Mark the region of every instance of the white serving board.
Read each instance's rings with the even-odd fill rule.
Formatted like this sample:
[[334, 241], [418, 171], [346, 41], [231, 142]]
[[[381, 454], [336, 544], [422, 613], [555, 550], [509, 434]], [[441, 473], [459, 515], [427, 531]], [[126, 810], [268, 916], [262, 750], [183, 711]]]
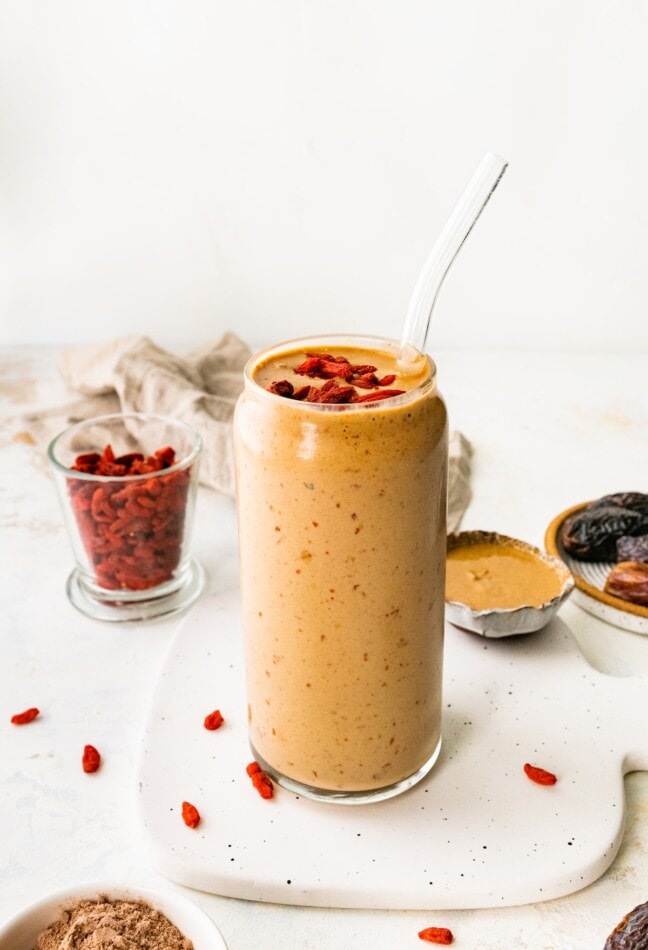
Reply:
[[[596, 879], [610, 865], [620, 845], [624, 821], [623, 774], [648, 767], [648, 677], [615, 678], [594, 671], [583, 658], [567, 626], [559, 617], [540, 633], [491, 641], [446, 627], [443, 748], [438, 764], [422, 783], [397, 798], [371, 805], [319, 804], [277, 787], [273, 801], [260, 799], [244, 770], [249, 761], [238, 592], [200, 601], [184, 619], [165, 660], [146, 724], [139, 773], [140, 813], [153, 864], [163, 875], [191, 887], [226, 896], [288, 904], [343, 907], [429, 909], [493, 907], [547, 900], [576, 891]], [[522, 771], [527, 761], [557, 773], [558, 784], [547, 788], [532, 783]], [[187, 829], [179, 814], [182, 800], [194, 802], [203, 816], [197, 830]], [[204, 715], [219, 707], [226, 723], [215, 733], [203, 729]]]

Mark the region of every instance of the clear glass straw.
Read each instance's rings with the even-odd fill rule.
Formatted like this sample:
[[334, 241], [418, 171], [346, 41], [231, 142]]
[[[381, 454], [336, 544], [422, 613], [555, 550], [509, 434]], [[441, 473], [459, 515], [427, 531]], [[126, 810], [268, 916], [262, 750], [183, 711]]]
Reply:
[[411, 346], [420, 353], [424, 352], [432, 314], [442, 284], [449, 269], [507, 168], [508, 161], [492, 153], [486, 153], [482, 159], [466, 187], [434, 245], [423, 267], [411, 296], [401, 339], [401, 360], [406, 363], [417, 356], [411, 352]]

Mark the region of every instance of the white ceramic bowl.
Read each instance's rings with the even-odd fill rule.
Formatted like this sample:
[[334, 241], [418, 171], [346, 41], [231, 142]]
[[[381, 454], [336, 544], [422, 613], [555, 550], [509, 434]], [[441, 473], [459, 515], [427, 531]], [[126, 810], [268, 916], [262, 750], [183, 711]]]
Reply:
[[169, 890], [154, 890], [113, 882], [97, 882], [70, 886], [41, 898], [24, 909], [0, 927], [0, 947], [4, 950], [33, 950], [39, 934], [58, 919], [63, 910], [72, 906], [80, 899], [95, 899], [104, 895], [113, 900], [120, 899], [136, 901], [143, 900], [162, 913], [194, 944], [194, 950], [227, 950], [226, 944], [220, 932], [209, 916], [195, 903], [180, 893]]
[[534, 632], [544, 627], [555, 615], [562, 604], [570, 595], [574, 587], [574, 581], [570, 572], [562, 561], [521, 540], [492, 532], [478, 531], [468, 531], [448, 536], [448, 548], [484, 543], [519, 548], [556, 572], [557, 593], [555, 597], [538, 607], [532, 606], [522, 606], [515, 608], [493, 608], [478, 610], [458, 601], [446, 601], [446, 619], [455, 626], [491, 639]]

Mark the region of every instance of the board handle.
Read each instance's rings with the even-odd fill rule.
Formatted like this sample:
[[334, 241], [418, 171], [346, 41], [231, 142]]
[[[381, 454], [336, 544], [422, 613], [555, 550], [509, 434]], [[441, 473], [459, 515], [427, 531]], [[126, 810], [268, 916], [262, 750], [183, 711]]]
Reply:
[[609, 715], [611, 730], [623, 754], [623, 775], [636, 771], [648, 771], [648, 675], [626, 677], [608, 676], [611, 688], [609, 694], [610, 704]]

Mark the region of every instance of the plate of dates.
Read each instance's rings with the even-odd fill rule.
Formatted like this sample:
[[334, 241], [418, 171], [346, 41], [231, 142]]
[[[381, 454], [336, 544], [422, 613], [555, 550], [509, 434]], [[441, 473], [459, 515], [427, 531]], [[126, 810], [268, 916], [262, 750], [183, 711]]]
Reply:
[[603, 620], [636, 633], [648, 634], [648, 494], [637, 492], [619, 492], [571, 507], [554, 518], [545, 533], [545, 546], [548, 552], [561, 559], [573, 574], [575, 583], [574, 600], [584, 609]]

